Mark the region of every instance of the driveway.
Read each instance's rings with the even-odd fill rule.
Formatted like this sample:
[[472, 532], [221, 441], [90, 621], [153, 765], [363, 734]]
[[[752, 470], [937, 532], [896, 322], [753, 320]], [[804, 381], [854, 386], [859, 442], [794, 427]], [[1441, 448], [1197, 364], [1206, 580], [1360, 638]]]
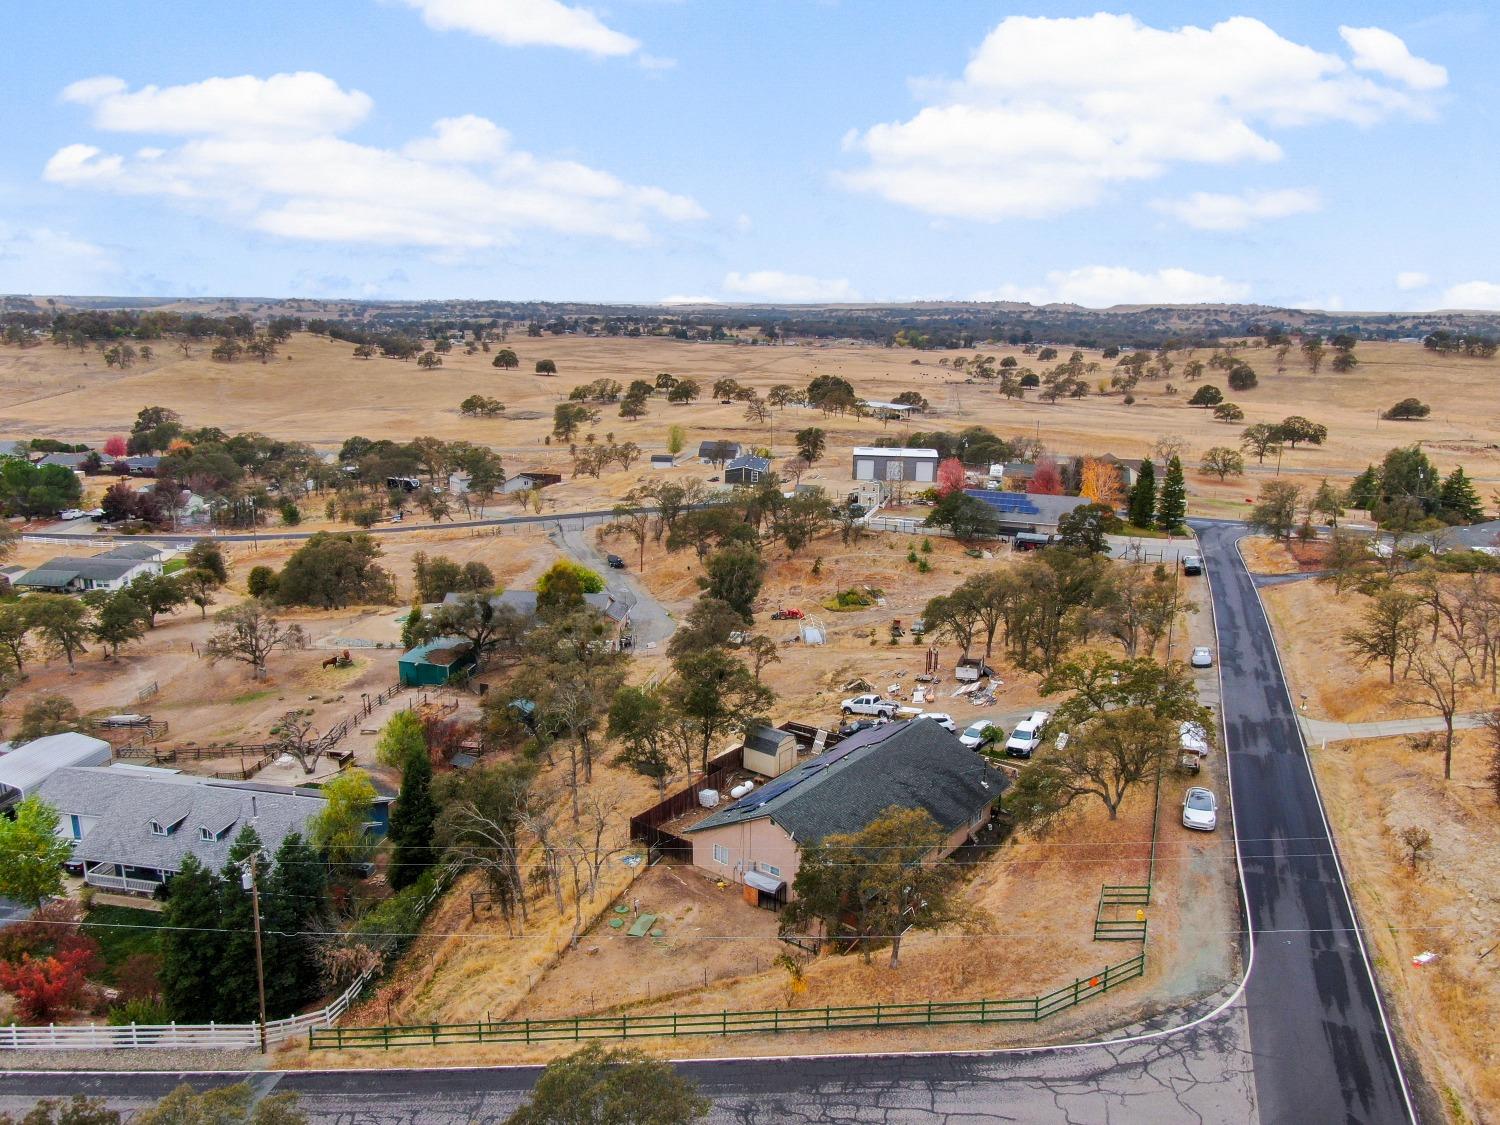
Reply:
[[6, 898], [0, 897], [0, 930], [23, 920], [30, 915], [30, 910], [22, 904]]
[[[675, 631], [676, 623], [668, 612], [649, 592], [639, 578], [628, 569], [616, 569], [608, 567], [606, 555], [596, 544], [592, 525], [583, 519], [572, 519], [559, 524], [548, 536], [551, 541], [571, 557], [603, 575], [608, 592], [630, 608], [630, 619], [637, 646], [643, 648], [662, 645]], [[630, 558], [628, 551], [622, 558]]]

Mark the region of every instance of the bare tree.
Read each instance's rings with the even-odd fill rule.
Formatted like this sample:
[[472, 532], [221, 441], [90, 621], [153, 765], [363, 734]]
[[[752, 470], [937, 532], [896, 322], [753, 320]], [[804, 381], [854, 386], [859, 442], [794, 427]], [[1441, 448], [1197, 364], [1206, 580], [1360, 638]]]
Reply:
[[275, 728], [276, 742], [279, 753], [286, 754], [294, 758], [307, 774], [311, 774], [326, 746], [313, 726], [311, 718], [299, 710], [285, 712]]
[[220, 625], [204, 645], [203, 652], [213, 664], [223, 659], [234, 659], [250, 664], [255, 678], [263, 678], [266, 674], [266, 662], [271, 652], [278, 648], [301, 647], [305, 642], [305, 633], [298, 623], [285, 624], [275, 617], [271, 604], [259, 599], [253, 599], [219, 612], [215, 619]]
[[1416, 871], [1419, 861], [1426, 858], [1432, 843], [1432, 837], [1430, 831], [1420, 826], [1408, 826], [1399, 833], [1399, 837], [1406, 850], [1409, 863], [1412, 871]]
[[1437, 708], [1444, 722], [1444, 779], [1450, 781], [1452, 774], [1452, 756], [1455, 733], [1454, 722], [1458, 711], [1461, 690], [1474, 684], [1466, 655], [1459, 646], [1444, 636], [1438, 643], [1414, 649], [1404, 677], [1409, 686], [1409, 694], [1402, 698], [1402, 702]]

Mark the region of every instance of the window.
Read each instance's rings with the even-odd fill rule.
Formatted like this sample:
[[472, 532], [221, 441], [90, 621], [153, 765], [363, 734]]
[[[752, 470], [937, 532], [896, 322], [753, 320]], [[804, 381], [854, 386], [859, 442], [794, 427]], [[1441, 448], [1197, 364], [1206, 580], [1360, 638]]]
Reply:
[[757, 863], [757, 869], [763, 873], [779, 879], [781, 875], [779, 867], [763, 863]]
[[199, 833], [202, 840], [211, 842], [215, 840], [215, 835], [206, 827], [200, 826]]
[[713, 858], [714, 862], [727, 866], [730, 862], [730, 852], [726, 845], [713, 844]]
[[150, 828], [153, 835], [162, 836], [168, 835], [168, 828], [157, 821], [153, 819], [150, 823]]

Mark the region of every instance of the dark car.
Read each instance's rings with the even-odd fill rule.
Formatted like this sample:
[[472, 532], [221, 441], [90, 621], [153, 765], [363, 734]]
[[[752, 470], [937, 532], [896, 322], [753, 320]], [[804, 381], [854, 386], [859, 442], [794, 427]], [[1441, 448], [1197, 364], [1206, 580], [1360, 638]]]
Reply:
[[842, 737], [846, 738], [865, 730], [870, 729], [883, 724], [873, 719], [861, 719], [848, 722], [838, 729], [837, 734]]
[[614, 554], [608, 554], [606, 560], [609, 567], [615, 569], [624, 569], [626, 564], [622, 558]]
[[1200, 576], [1203, 572], [1203, 561], [1201, 556], [1193, 555], [1189, 555], [1182, 558], [1182, 573], [1186, 576]]

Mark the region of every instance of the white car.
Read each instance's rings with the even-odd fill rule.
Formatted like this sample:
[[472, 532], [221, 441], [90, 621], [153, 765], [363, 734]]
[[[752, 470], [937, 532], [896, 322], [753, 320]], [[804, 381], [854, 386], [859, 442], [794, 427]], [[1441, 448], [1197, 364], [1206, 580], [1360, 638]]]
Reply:
[[998, 730], [998, 724], [991, 718], [980, 718], [971, 723], [959, 737], [961, 744], [970, 749], [976, 749], [986, 741], [986, 733], [992, 730]]
[[1041, 744], [1046, 724], [1050, 717], [1050, 713], [1043, 711], [1034, 711], [1015, 727], [1005, 744], [1005, 753], [1010, 757], [1030, 758], [1037, 747]]
[[877, 693], [870, 693], [844, 700], [841, 706], [842, 713], [846, 715], [868, 715], [887, 720], [894, 718], [900, 705], [893, 701], [885, 699]]
[[1190, 657], [1190, 665], [1195, 668], [1211, 668], [1213, 664], [1213, 652], [1208, 646], [1198, 646], [1193, 648]]
[[1192, 721], [1184, 721], [1180, 724], [1179, 733], [1179, 743], [1181, 751], [1186, 754], [1193, 754], [1201, 758], [1208, 755], [1211, 749], [1211, 745], [1207, 733], [1200, 724]]
[[915, 716], [916, 720], [930, 719], [936, 722], [950, 733], [957, 734], [957, 726], [950, 714], [938, 712], [922, 712]]
[[70, 508], [59, 512], [59, 519], [65, 521], [70, 521], [82, 518], [86, 514], [82, 509]]
[[1186, 792], [1183, 805], [1182, 823], [1187, 828], [1200, 831], [1212, 831], [1216, 828], [1217, 818], [1217, 804], [1215, 796], [1210, 790], [1200, 787], [1191, 787]]

